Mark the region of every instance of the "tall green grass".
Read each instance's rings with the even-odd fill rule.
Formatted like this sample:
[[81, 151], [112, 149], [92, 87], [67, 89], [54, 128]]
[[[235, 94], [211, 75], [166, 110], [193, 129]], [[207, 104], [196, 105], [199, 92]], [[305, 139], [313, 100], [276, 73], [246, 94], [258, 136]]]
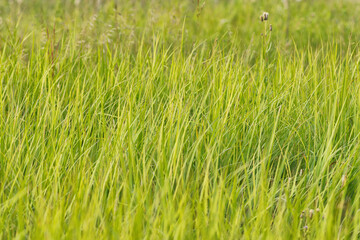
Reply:
[[[0, 238], [9, 239], [245, 239], [358, 239], [360, 231], [359, 155], [360, 151], [360, 52], [356, 27], [358, 3], [347, 1], [290, 1], [288, 8], [280, 1], [205, 1], [170, 1], [81, 1], [79, 6], [72, 1], [32, 1], [4, 1], [0, 3], [1, 20], [0, 29]], [[269, 13], [273, 29], [270, 48], [264, 53], [260, 34], [264, 29], [257, 17], [266, 9]]]

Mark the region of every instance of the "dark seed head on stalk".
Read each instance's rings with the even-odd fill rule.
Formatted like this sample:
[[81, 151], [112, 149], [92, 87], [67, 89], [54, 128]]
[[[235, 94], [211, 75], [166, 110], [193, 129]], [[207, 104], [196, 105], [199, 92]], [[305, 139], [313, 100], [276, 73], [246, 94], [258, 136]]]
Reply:
[[314, 210], [312, 209], [309, 210], [309, 214], [310, 220], [312, 218], [314, 214]]
[[267, 21], [269, 17], [269, 13], [268, 12], [264, 12], [263, 15], [264, 20]]
[[260, 21], [263, 22], [264, 20], [264, 18], [262, 14], [260, 17]]

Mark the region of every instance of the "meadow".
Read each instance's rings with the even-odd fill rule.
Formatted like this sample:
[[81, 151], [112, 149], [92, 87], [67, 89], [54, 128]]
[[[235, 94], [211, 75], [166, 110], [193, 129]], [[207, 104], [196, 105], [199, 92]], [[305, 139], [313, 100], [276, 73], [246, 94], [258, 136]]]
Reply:
[[[360, 239], [360, 58], [360, 2], [351, 0], [64, 0], [1, 0], [0, 5], [0, 239]], [[270, 13], [267, 21], [259, 20], [264, 11]]]

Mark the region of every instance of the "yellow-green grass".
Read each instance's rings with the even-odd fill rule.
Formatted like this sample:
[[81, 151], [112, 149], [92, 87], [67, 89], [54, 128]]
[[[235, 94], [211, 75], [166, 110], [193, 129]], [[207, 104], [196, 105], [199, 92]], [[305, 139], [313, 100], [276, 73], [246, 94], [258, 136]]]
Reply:
[[[360, 151], [360, 57], [358, 24], [360, 4], [354, 1], [280, 1], [151, 1], [65, 1], [25, 0], [0, 2], [0, 82], [0, 239], [39, 239], [358, 239], [360, 235], [360, 187], [359, 183]], [[261, 37], [265, 27], [258, 17], [264, 11], [269, 11], [273, 32]]]

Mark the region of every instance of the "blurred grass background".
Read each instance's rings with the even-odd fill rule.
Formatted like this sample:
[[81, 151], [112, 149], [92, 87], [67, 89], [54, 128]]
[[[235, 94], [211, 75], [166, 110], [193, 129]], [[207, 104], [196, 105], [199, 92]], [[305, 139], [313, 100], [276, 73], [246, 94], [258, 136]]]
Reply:
[[12, 37], [16, 33], [19, 41], [31, 32], [37, 44], [44, 40], [46, 30], [55, 28], [58, 36], [69, 37], [75, 34], [77, 41], [92, 45], [110, 43], [119, 47], [136, 47], [142, 40], [151, 45], [154, 34], [161, 34], [161, 42], [169, 46], [179, 44], [182, 38], [182, 30], [184, 26], [184, 43], [191, 49], [192, 44], [204, 41], [211, 43], [216, 39], [221, 39], [225, 47], [231, 44], [242, 49], [248, 48], [250, 44], [255, 44], [263, 27], [259, 23], [259, 15], [264, 11], [270, 12], [270, 17], [274, 30], [273, 37], [279, 47], [286, 49], [288, 43], [295, 42], [297, 47], [320, 46], [323, 42], [332, 41], [343, 44], [358, 39], [358, 29], [356, 24], [359, 20], [359, 5], [357, 1], [349, 1], [345, 0], [337, 1], [313, 0], [251, 1], [247, 0], [229, 1], [204, 0], [170, 1], [125, 1], [104, 0], [54, 1], [33, 0], [25, 1], [9, 0], [0, 2], [1, 26], [2, 38]]

